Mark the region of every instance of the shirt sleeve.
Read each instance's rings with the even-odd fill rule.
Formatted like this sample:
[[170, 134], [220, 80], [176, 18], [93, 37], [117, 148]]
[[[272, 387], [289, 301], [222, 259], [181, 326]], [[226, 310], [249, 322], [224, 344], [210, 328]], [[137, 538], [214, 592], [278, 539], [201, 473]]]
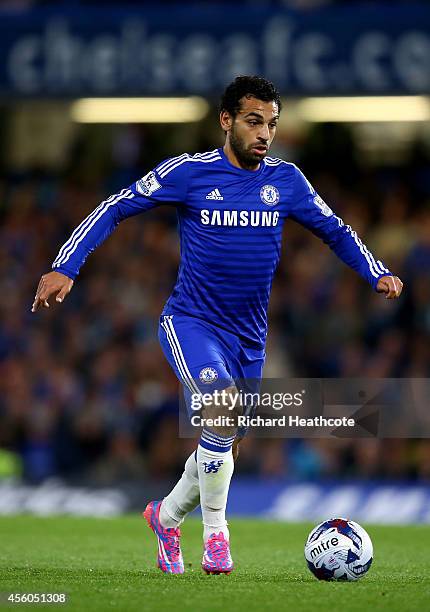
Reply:
[[127, 218], [149, 210], [162, 204], [179, 204], [185, 201], [187, 186], [187, 168], [188, 164], [175, 162], [177, 158], [166, 160], [150, 172], [127, 188], [101, 202], [97, 208], [91, 212], [73, 232], [69, 239], [64, 243], [52, 265], [53, 270], [60, 272], [73, 279], [77, 276], [81, 267], [90, 253], [106, 239], [120, 222]]
[[380, 277], [392, 274], [381, 261], [377, 260], [361, 240], [355, 231], [333, 212], [318, 194], [300, 170], [296, 167], [296, 173], [292, 206], [289, 216], [319, 237], [331, 248], [342, 261], [361, 275], [375, 290]]

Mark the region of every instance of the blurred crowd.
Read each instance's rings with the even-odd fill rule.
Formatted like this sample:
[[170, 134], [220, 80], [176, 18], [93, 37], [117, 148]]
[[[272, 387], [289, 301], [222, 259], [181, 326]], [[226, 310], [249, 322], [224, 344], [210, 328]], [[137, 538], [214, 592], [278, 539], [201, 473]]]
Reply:
[[[125, 131], [115, 134], [96, 163], [88, 154], [85, 140], [76, 143], [62, 172], [51, 172], [35, 167], [24, 172], [6, 172], [1, 188], [0, 270], [0, 477], [12, 471], [35, 483], [53, 475], [101, 484], [147, 478], [172, 478], [178, 474], [196, 441], [178, 437], [178, 384], [157, 343], [158, 317], [175, 281], [179, 258], [175, 211], [166, 206], [123, 222], [110, 238], [90, 256], [66, 302], [34, 314], [29, 312], [40, 275], [48, 270], [59, 249], [76, 225], [105, 197], [136, 180], [161, 159], [172, 154], [170, 139]], [[363, 161], [346, 127], [325, 125], [311, 130], [305, 142], [293, 147], [280, 137], [276, 152], [296, 161], [324, 198], [406, 284], [403, 298], [392, 302], [375, 293], [363, 279], [345, 267], [324, 244], [293, 222], [286, 223], [282, 261], [274, 284], [270, 307], [270, 328], [266, 377], [428, 377], [430, 373], [430, 182], [428, 151], [416, 141], [401, 164], [368, 167]], [[430, 446], [428, 440], [321, 439], [307, 440], [257, 439], [250, 436], [243, 442], [236, 472], [267, 477], [317, 478], [334, 477], [429, 479], [430, 475]], [[205, 142], [210, 136], [206, 131], [195, 150], [207, 150], [222, 142]]]
[[[84, 7], [114, 5], [120, 6], [119, 0], [3, 0], [0, 4], [0, 10], [15, 11], [23, 11], [40, 7], [54, 7], [61, 10], [62, 8], [66, 9]], [[334, 4], [359, 4], [363, 0], [237, 0], [235, 2], [250, 6], [263, 4], [276, 7], [283, 7], [302, 10], [310, 10]], [[228, 0], [188, 0], [188, 4], [228, 4]], [[405, 4], [405, 0], [374, 0], [375, 4], [391, 3], [389, 4], [400, 3]], [[145, 4], [140, 0], [127, 0], [128, 6], [133, 6]], [[163, 4], [179, 4], [178, 0], [163, 0]], [[424, 3], [430, 0], [420, 0], [415, 3]]]

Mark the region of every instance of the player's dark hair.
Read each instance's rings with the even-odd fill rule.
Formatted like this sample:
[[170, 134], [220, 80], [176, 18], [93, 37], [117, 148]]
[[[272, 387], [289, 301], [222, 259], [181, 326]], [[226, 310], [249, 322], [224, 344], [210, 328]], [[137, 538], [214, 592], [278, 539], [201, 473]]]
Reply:
[[224, 110], [234, 117], [240, 109], [240, 100], [245, 96], [252, 96], [259, 100], [266, 102], [274, 101], [277, 105], [279, 113], [282, 107], [280, 94], [272, 82], [258, 76], [237, 76], [234, 81], [227, 86], [221, 98], [220, 105], [220, 112]]

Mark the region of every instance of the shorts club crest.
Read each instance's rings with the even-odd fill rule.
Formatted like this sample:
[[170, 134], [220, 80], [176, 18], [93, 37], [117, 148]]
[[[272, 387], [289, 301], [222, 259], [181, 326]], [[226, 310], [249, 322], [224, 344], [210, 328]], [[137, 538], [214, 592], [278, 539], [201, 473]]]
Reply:
[[216, 369], [211, 367], [206, 367], [201, 370], [199, 374], [199, 378], [202, 383], [209, 384], [215, 382], [218, 378], [218, 374]]

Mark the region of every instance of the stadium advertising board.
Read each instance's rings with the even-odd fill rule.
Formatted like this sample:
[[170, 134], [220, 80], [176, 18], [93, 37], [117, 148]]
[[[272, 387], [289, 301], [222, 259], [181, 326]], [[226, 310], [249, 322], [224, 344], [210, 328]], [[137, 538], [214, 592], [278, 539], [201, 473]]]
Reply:
[[430, 91], [430, 12], [427, 6], [409, 4], [390, 6], [390, 12], [382, 6], [329, 7], [302, 13], [260, 6], [228, 7], [228, 19], [220, 19], [215, 7], [169, 7], [168, 21], [165, 10], [152, 8], [64, 10], [40, 9], [19, 15], [3, 13], [0, 22], [0, 51], [3, 61], [0, 70], [0, 90], [3, 95], [71, 97], [81, 95], [163, 95], [196, 93], [212, 96], [237, 74], [260, 73], [273, 80], [283, 92], [290, 94], [425, 93]]

